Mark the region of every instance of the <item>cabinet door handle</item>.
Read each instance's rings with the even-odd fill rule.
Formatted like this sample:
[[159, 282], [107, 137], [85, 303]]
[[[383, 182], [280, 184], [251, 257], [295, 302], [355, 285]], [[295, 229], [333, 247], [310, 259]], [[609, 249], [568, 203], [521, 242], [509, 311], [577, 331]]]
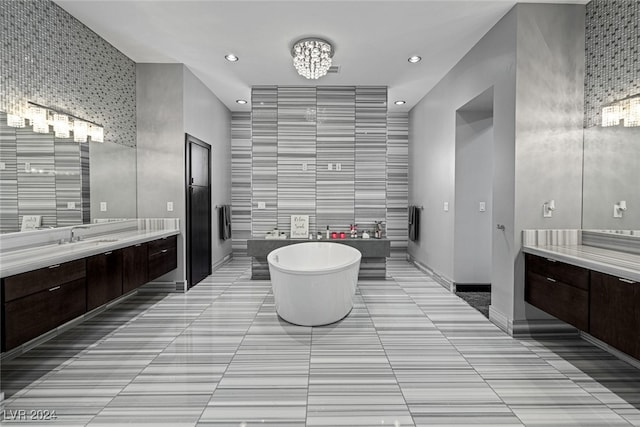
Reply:
[[60, 267], [60, 264], [54, 264], [56, 265], [52, 265], [47, 268], [52, 269]]
[[556, 280], [552, 278], [547, 277], [546, 280], [554, 283], [556, 282]]
[[168, 249], [165, 249], [161, 251], [161, 253], [165, 253], [168, 252]]
[[637, 283], [633, 281], [628, 279], [620, 278], [619, 277], [619, 281], [630, 284], [634, 284]]
[[109, 252], [105, 252], [104, 255], [107, 256], [112, 254], [112, 251], [107, 251]]
[[547, 261], [550, 262], [554, 263], [558, 261], [557, 260], [551, 259], [550, 258], [546, 258]]
[[60, 289], [61, 286], [54, 286], [56, 287], [49, 288], [48, 291], [50, 292]]

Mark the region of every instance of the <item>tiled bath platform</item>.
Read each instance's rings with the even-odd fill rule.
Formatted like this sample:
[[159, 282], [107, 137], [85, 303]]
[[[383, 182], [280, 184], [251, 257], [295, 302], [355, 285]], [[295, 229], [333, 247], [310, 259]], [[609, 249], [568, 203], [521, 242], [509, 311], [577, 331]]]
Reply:
[[473, 308], [405, 261], [388, 261], [388, 279], [360, 280], [353, 311], [345, 320], [323, 327], [298, 327], [282, 322], [275, 313], [269, 280], [251, 281], [249, 258], [233, 260], [187, 293], [160, 294], [142, 292], [15, 359], [2, 363], [2, 388], [6, 395], [2, 425], [27, 425], [15, 415], [34, 410], [55, 411], [57, 419], [49, 421], [29, 421], [28, 425], [101, 426], [133, 425], [166, 426], [505, 426], [640, 426], [640, 371], [578, 338], [549, 340], [515, 339], [506, 335]]

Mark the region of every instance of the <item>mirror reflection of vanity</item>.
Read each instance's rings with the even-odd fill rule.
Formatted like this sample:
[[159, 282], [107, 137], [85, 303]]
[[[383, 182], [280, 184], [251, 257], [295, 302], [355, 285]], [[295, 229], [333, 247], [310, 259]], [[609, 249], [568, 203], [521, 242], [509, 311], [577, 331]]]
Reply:
[[607, 232], [614, 234], [636, 236], [640, 239], [640, 193], [640, 127], [627, 127], [620, 125], [608, 127], [595, 126], [584, 129], [583, 195], [582, 229]]
[[7, 125], [6, 114], [0, 112], [0, 191], [2, 205], [0, 227], [0, 232], [4, 233], [20, 231], [23, 215], [41, 215], [41, 228], [68, 226], [91, 222], [98, 218], [136, 218], [136, 148], [108, 142], [100, 143], [96, 142], [78, 143], [71, 138], [57, 138], [52, 131], [46, 134], [33, 132], [31, 127], [16, 128]]

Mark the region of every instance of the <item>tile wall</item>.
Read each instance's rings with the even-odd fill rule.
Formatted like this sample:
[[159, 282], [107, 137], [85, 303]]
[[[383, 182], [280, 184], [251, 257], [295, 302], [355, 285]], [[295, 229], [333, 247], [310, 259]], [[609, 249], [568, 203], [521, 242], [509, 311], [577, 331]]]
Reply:
[[[392, 256], [404, 256], [407, 244], [408, 163], [408, 113], [392, 114], [387, 112], [387, 87], [324, 86], [312, 87], [291, 87], [263, 86], [252, 88], [252, 113], [233, 113], [232, 121], [233, 250], [236, 254], [246, 253], [246, 240], [252, 236], [259, 239], [276, 226], [282, 231], [289, 233], [290, 215], [295, 214], [309, 215], [311, 232], [324, 231], [327, 225], [333, 230], [347, 230], [350, 224], [357, 224], [360, 230], [373, 228], [374, 221], [383, 221], [392, 246]], [[264, 209], [258, 209], [258, 202], [264, 202]]]

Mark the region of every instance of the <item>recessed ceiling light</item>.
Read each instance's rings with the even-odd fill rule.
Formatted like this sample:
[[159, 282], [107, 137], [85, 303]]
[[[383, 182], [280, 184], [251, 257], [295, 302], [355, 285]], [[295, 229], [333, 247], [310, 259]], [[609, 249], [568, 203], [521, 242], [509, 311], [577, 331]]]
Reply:
[[234, 62], [238, 61], [239, 59], [236, 55], [232, 54], [228, 54], [224, 56], [227, 61]]
[[237, 103], [242, 105], [247, 104], [247, 101], [243, 99], [240, 99], [236, 100], [236, 104]]
[[395, 105], [402, 105], [406, 103], [406, 101], [402, 100], [397, 100], [399, 101], [395, 101]]
[[408, 58], [408, 62], [413, 63], [415, 63], [420, 62], [422, 58], [419, 56], [410, 56], [412, 57]]

